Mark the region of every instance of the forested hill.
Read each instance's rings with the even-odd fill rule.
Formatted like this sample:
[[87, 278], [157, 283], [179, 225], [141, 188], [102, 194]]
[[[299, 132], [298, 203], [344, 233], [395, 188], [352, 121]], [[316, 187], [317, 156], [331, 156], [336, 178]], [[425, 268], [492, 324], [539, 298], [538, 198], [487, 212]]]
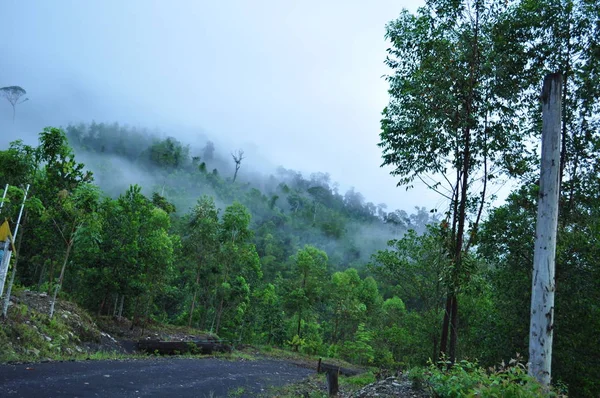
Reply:
[[[366, 265], [367, 260], [383, 264], [397, 251], [382, 251], [388, 239], [403, 237], [401, 244], [417, 249], [411, 256], [444, 256], [437, 249], [418, 254], [420, 242], [436, 240], [416, 232], [434, 231], [429, 213], [422, 209], [411, 216], [402, 211], [386, 213], [383, 207], [364, 202], [361, 195], [352, 190], [341, 196], [325, 175], [315, 175], [307, 180], [298, 173], [282, 170], [275, 176], [246, 178], [243, 167], [236, 172], [208, 141], [198, 152], [172, 138], [160, 139], [147, 133], [112, 125], [93, 124], [62, 129], [47, 127], [40, 134], [37, 148], [16, 140], [0, 153], [0, 182], [11, 184], [1, 214], [14, 222], [27, 185], [31, 184], [16, 245], [18, 254], [10, 281], [30, 289], [49, 293], [51, 318], [57, 295], [73, 300], [99, 315], [119, 315], [142, 327], [150, 322], [186, 325], [215, 333], [233, 341], [284, 346], [310, 353], [344, 358], [360, 364], [392, 363], [401, 359], [400, 345], [407, 346], [420, 360], [428, 357], [434, 347], [399, 340], [409, 329], [397, 326], [397, 317], [408, 312], [403, 300], [417, 311], [411, 323], [420, 340], [438, 326], [418, 313], [432, 311], [439, 301], [439, 269], [435, 267], [399, 277]], [[427, 290], [427, 302], [422, 302], [417, 291], [398, 297], [398, 282]]]
[[[256, 160], [233, 148], [219, 148], [210, 140], [190, 144], [143, 129], [129, 128], [118, 124], [93, 123], [67, 126], [65, 132], [78, 157], [93, 174], [95, 182], [110, 196], [116, 197], [126, 191], [129, 185], [137, 184], [148, 197], [156, 193], [174, 205], [178, 216], [188, 213], [202, 195], [211, 196], [222, 210], [236, 200], [246, 206], [252, 215], [251, 227], [255, 232], [255, 242], [261, 257], [265, 255], [265, 240], [279, 248], [273, 262], [283, 262], [300, 247], [308, 243], [326, 251], [332, 263], [341, 268], [364, 265], [375, 251], [385, 248], [388, 240], [400, 237], [410, 228], [422, 233], [434, 215], [424, 208], [417, 208], [412, 215], [403, 210], [388, 211], [385, 204], [366, 202], [362, 194], [352, 189], [342, 194], [327, 173], [312, 173], [308, 179], [299, 172], [279, 167], [273, 174], [265, 175], [255, 171], [259, 165], [253, 164]], [[240, 160], [237, 173], [235, 157]]]

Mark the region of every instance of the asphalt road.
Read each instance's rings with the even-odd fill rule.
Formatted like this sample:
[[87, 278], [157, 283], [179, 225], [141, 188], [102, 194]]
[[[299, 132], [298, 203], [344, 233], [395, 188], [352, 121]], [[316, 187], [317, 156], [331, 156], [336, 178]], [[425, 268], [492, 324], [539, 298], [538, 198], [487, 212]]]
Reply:
[[155, 359], [65, 362], [10, 365], [0, 365], [0, 398], [19, 397], [173, 397], [253, 397], [267, 392], [270, 386], [279, 386], [301, 380], [315, 371], [282, 361], [270, 360], [239, 361], [216, 359], [159, 358]]

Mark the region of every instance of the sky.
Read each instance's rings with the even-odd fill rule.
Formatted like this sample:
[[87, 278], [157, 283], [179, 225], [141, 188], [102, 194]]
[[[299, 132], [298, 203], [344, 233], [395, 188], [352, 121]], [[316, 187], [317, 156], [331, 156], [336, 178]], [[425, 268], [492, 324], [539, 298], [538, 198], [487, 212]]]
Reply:
[[247, 152], [246, 165], [269, 173], [279, 166], [300, 171], [307, 176], [314, 172], [328, 172], [343, 191], [353, 186], [371, 202], [388, 204], [388, 208], [412, 211], [416, 205], [437, 209], [446, 202], [418, 183], [408, 193], [389, 173], [390, 168], [381, 168], [381, 151], [378, 147], [381, 113], [388, 101], [387, 84], [382, 76], [390, 72], [384, 64], [386, 53], [385, 24], [398, 16], [404, 7], [414, 12], [422, 1], [402, 0], [208, 1], [176, 0], [168, 1], [134, 0], [54, 1], [3, 0], [0, 4], [0, 13], [3, 17], [3, 38], [0, 43], [0, 86], [19, 85], [26, 89], [30, 100], [17, 108], [17, 124], [12, 126], [10, 104], [0, 102], [0, 146], [16, 138], [33, 137], [43, 126], [95, 121], [114, 122], [160, 130], [191, 144], [203, 133], [216, 142], [217, 148], [229, 152], [242, 148]]

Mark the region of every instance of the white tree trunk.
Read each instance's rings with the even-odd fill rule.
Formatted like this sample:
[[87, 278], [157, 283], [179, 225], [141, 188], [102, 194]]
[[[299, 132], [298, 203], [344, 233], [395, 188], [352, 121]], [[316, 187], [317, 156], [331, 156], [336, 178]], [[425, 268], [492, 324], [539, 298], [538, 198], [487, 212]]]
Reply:
[[73, 236], [68, 244], [64, 260], [59, 278], [58, 284], [56, 286], [51, 303], [49, 317], [52, 318], [54, 314], [55, 305], [57, 298], [58, 293], [62, 285], [64, 277], [65, 270], [67, 265], [71, 249], [73, 245]]
[[555, 269], [555, 260], [560, 176], [561, 120], [561, 98], [562, 76], [559, 72], [545, 76], [542, 92], [542, 107], [543, 115], [542, 138], [542, 153], [540, 187], [537, 218], [532, 287], [529, 350], [529, 374], [537, 379], [542, 385], [549, 386], [551, 379], [551, 369], [554, 313]]
[[13, 287], [17, 269], [17, 264], [15, 260], [15, 265], [14, 263], [13, 267], [11, 275], [4, 299], [2, 311], [2, 315], [5, 320], [7, 318], [8, 308], [10, 304], [10, 300], [12, 291], [12, 287]]

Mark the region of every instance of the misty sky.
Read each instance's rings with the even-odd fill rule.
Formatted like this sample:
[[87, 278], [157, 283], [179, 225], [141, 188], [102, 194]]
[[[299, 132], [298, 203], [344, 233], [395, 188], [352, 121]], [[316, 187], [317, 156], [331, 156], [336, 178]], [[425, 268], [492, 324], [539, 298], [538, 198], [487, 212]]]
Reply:
[[413, 191], [396, 188], [394, 179], [381, 167], [381, 152], [378, 147], [381, 112], [387, 101], [387, 83], [380, 77], [389, 72], [383, 63], [388, 45], [384, 40], [385, 24], [398, 16], [403, 7], [413, 11], [423, 2], [410, 0], [232, 1], [126, 1], [2, 0], [0, 6], [3, 22], [0, 63], [0, 86], [19, 85], [26, 89], [31, 100], [17, 108], [17, 123], [12, 126], [10, 105], [0, 101], [0, 146], [15, 138], [34, 137], [43, 126], [93, 121], [115, 122], [161, 130], [191, 144], [203, 133], [215, 141], [218, 149], [226, 153], [241, 147], [248, 153], [247, 165], [269, 173], [279, 165], [304, 172], [328, 172], [344, 191], [353, 185], [369, 201], [411, 211], [414, 206], [439, 207], [446, 202], [416, 183]]

